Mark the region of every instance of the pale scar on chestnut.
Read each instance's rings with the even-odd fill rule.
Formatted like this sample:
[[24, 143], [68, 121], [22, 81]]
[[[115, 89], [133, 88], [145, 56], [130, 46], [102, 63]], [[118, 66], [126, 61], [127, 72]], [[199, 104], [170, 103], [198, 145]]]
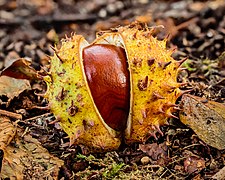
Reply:
[[156, 132], [163, 134], [159, 127], [166, 124], [168, 117], [176, 118], [173, 114], [177, 107], [176, 102], [177, 98], [184, 93], [178, 88], [183, 84], [176, 81], [180, 66], [184, 60], [178, 61], [174, 60], [171, 56], [174, 50], [167, 49], [166, 46], [167, 39], [159, 40], [151, 34], [155, 28], [150, 28], [143, 24], [135, 23], [129, 26], [116, 28], [111, 31], [103, 32], [99, 32], [97, 38], [90, 44], [80, 35], [73, 35], [69, 38], [63, 39], [60, 49], [54, 49], [55, 53], [50, 62], [51, 64], [49, 75], [44, 78], [48, 88], [45, 97], [49, 101], [50, 109], [59, 120], [63, 130], [69, 135], [71, 144], [83, 145], [93, 151], [103, 151], [116, 150], [120, 146], [122, 137], [125, 139], [125, 143], [129, 144], [135, 142], [144, 142], [151, 136], [155, 136]]

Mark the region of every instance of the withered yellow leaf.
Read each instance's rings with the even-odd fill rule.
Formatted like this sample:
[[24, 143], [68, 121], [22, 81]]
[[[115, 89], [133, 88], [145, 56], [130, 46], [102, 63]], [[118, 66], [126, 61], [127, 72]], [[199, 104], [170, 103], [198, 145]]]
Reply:
[[197, 134], [199, 138], [207, 144], [220, 150], [225, 149], [225, 105], [222, 104], [217, 102], [211, 101], [206, 100], [206, 99], [194, 96], [187, 94], [183, 95], [181, 102], [182, 110], [181, 112], [180, 110], [180, 119], [183, 123], [187, 125]]

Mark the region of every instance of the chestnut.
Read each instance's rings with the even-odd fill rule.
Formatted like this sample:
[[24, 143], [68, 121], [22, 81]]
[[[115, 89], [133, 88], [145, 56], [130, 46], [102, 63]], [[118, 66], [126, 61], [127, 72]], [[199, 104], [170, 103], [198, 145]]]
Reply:
[[183, 61], [175, 61], [172, 57], [173, 50], [167, 49], [166, 46], [167, 39], [159, 40], [152, 35], [155, 28], [150, 28], [143, 24], [135, 23], [128, 26], [116, 28], [111, 31], [98, 33], [98, 37], [90, 44], [80, 35], [73, 35], [62, 40], [61, 48], [55, 50], [54, 56], [51, 57], [49, 74], [44, 79], [47, 85], [47, 90], [45, 96], [48, 101], [51, 110], [61, 124], [62, 128], [69, 136], [71, 144], [83, 145], [93, 151], [103, 151], [116, 150], [120, 145], [122, 137], [127, 144], [135, 142], [144, 142], [151, 136], [155, 136], [156, 132], [162, 133], [159, 126], [166, 124], [168, 118], [175, 117], [172, 113], [177, 109], [176, 100], [183, 93], [179, 88], [183, 83], [177, 83], [177, 76], [180, 66]]
[[95, 103], [102, 117], [108, 126], [116, 130], [121, 131], [125, 129], [129, 112], [130, 88], [129, 74], [127, 60], [125, 52], [123, 48], [108, 44], [95, 44], [84, 48], [83, 51], [83, 56], [84, 68], [88, 83], [90, 89]]

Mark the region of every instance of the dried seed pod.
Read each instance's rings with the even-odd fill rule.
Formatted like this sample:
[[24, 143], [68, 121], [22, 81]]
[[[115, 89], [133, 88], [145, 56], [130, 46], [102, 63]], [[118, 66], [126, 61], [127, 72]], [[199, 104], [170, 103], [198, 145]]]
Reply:
[[[61, 48], [55, 50], [55, 54], [51, 61], [50, 75], [45, 77], [48, 88], [45, 96], [49, 101], [51, 110], [60, 121], [64, 130], [70, 137], [71, 143], [82, 144], [95, 150], [106, 150], [117, 149], [120, 144], [120, 131], [125, 130], [125, 138], [127, 143], [146, 141], [150, 135], [155, 133], [155, 129], [161, 132], [159, 126], [165, 124], [169, 117], [174, 117], [172, 113], [174, 109], [176, 99], [182, 94], [179, 88], [180, 84], [176, 81], [178, 70], [180, 63], [174, 60], [171, 56], [173, 51], [166, 49], [166, 39], [161, 41], [152, 36], [152, 30], [155, 28], [148, 28], [139, 24], [134, 24], [127, 27], [121, 27], [110, 32], [103, 32], [90, 46], [81, 35], [74, 35], [70, 38], [63, 39]], [[98, 68], [100, 65], [92, 65], [88, 58], [88, 52], [86, 53], [85, 49], [90, 50], [91, 46], [96, 47], [105, 47], [108, 45], [115, 46], [111, 52], [115, 51], [119, 54], [120, 52], [114, 49], [123, 48], [125, 52], [125, 56], [120, 56], [119, 60], [115, 62], [108, 62], [109, 66], [125, 60], [130, 74], [126, 73], [126, 67], [122, 66], [118, 71], [112, 68], [112, 72], [108, 67], [112, 74], [112, 79], [108, 76], [111, 85], [108, 87], [113, 87], [113, 82], [126, 83], [125, 88], [121, 88], [123, 92], [123, 102], [121, 106], [124, 110], [125, 117], [128, 116], [123, 122], [120, 116], [116, 120], [117, 114], [110, 120], [104, 121], [104, 115], [100, 113], [102, 100], [96, 103], [95, 92], [94, 88], [99, 84], [90, 82], [95, 78], [93, 74], [89, 77], [87, 68]], [[121, 71], [124, 81], [114, 81], [113, 77], [117, 78], [122, 77], [116, 73]], [[107, 73], [97, 73], [99, 78]], [[92, 53], [98, 57], [93, 49]], [[108, 65], [102, 65], [103, 69]], [[114, 112], [109, 108], [108, 112]], [[113, 125], [113, 119], [117, 122]], [[115, 94], [121, 91], [118, 89]], [[116, 103], [114, 107], [119, 107]], [[128, 100], [128, 103], [123, 103]], [[113, 61], [114, 58], [110, 57]]]

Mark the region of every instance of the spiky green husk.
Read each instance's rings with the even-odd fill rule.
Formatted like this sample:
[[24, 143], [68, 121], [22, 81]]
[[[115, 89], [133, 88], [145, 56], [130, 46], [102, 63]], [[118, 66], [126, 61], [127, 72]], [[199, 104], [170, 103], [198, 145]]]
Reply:
[[60, 49], [55, 49], [55, 53], [51, 60], [50, 76], [46, 76], [45, 79], [48, 87], [47, 92], [45, 96], [49, 101], [50, 108], [59, 121], [64, 131], [68, 134], [70, 138], [71, 144], [82, 144], [90, 148], [95, 151], [102, 150], [107, 149], [105, 150], [116, 149], [120, 144], [120, 140], [116, 137], [117, 133], [111, 129], [105, 124], [100, 115], [97, 109], [94, 104], [86, 79], [83, 68], [82, 53], [82, 49], [89, 44], [83, 39], [83, 36], [75, 35], [70, 38], [63, 39], [62, 45]]
[[[166, 48], [166, 39], [161, 41], [152, 36], [152, 29], [138, 26], [122, 27], [113, 32], [108, 33], [104, 33], [93, 42], [93, 44], [112, 44], [123, 47], [126, 51], [129, 66], [131, 90], [130, 91], [130, 109], [125, 136], [127, 143], [138, 142], [143, 142], [147, 140], [149, 136], [153, 134], [157, 131], [161, 132], [159, 127], [165, 124], [169, 117], [174, 117], [172, 113], [174, 110], [176, 100], [182, 94], [179, 89], [180, 85], [176, 80], [180, 63], [176, 61], [171, 57], [173, 51]], [[48, 90], [45, 97], [49, 100], [52, 112], [57, 116], [64, 130], [70, 136], [71, 143], [82, 144], [96, 150], [108, 150], [117, 149], [120, 144], [119, 134], [108, 126], [101, 117], [95, 105], [91, 95], [83, 69], [82, 50], [88, 44], [82, 36], [76, 35], [64, 40], [60, 49], [55, 51], [54, 57], [52, 57], [50, 75], [45, 78], [48, 86]]]
[[138, 30], [134, 28], [128, 30], [121, 27], [121, 33], [125, 42], [129, 64], [129, 67], [131, 75], [131, 92], [132, 96], [131, 101], [132, 104], [130, 117], [126, 131], [126, 138], [127, 142], [145, 142], [151, 135], [155, 133], [155, 130], [161, 132], [159, 126], [166, 124], [168, 117], [174, 117], [172, 113], [174, 110], [176, 100], [181, 94], [179, 89], [180, 85], [177, 81], [178, 68], [181, 65], [171, 57], [173, 51], [166, 48], [166, 44], [167, 38], [161, 41], [151, 35], [153, 30], [146, 28], [142, 30]]

